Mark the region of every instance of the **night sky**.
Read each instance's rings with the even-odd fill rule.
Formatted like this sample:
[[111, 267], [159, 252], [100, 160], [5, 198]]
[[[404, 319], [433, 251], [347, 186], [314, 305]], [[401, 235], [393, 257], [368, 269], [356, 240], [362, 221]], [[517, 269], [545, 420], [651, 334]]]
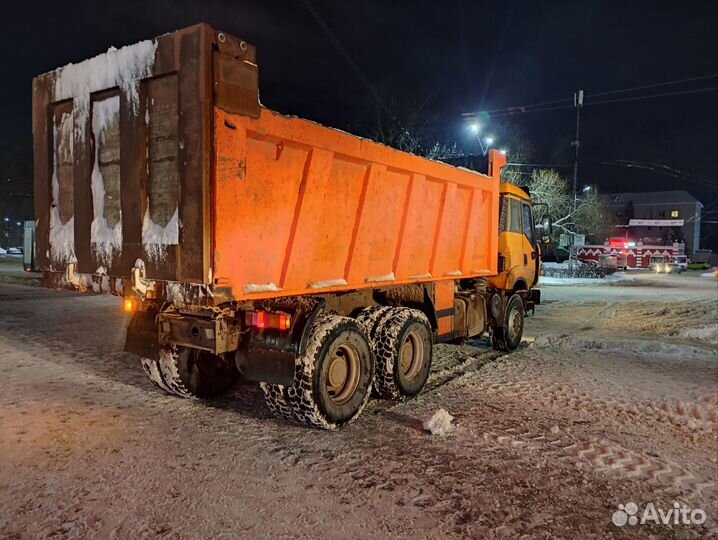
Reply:
[[[364, 0], [360, 2], [311, 0], [314, 6], [391, 112], [406, 128], [426, 140], [456, 141], [466, 152], [473, 151], [461, 113], [566, 99], [564, 109], [490, 117], [485, 128], [504, 137], [500, 145], [530, 144], [533, 162], [569, 164], [576, 112], [570, 107], [574, 89], [584, 88], [587, 98], [582, 114], [580, 184], [596, 184], [603, 192], [686, 189], [713, 211], [718, 205], [718, 92], [713, 91], [590, 106], [592, 94], [668, 81], [718, 74], [718, 1], [685, 2], [593, 1], [398, 1]], [[111, 44], [118, 47], [203, 21], [257, 45], [260, 71], [260, 93], [264, 106], [365, 135], [374, 129], [378, 106], [369, 91], [301, 1], [162, 1], [14, 3], [3, 6], [1, 107], [0, 164], [7, 172], [7, 161], [31, 155], [31, 80], [34, 75], [104, 52]], [[718, 76], [693, 82], [596, 97], [592, 101], [718, 87]], [[647, 171], [600, 164], [618, 160], [663, 164], [682, 172], [679, 179]], [[13, 193], [30, 189], [21, 178], [10, 183]], [[410, 112], [421, 105], [421, 115]]]

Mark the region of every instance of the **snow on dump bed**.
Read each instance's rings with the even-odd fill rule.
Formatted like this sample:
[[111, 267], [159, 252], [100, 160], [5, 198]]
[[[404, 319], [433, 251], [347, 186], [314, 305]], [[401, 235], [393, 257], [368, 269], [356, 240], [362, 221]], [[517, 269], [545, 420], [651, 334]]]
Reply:
[[150, 206], [148, 199], [147, 208], [143, 219], [142, 230], [142, 240], [143, 246], [150, 260], [155, 261], [163, 260], [166, 256], [166, 249], [168, 245], [177, 245], [179, 242], [179, 232], [180, 224], [178, 208], [175, 210], [169, 222], [164, 227], [154, 222], [150, 216]]
[[[91, 108], [91, 93], [119, 87], [136, 116], [139, 110], [139, 84], [141, 79], [151, 76], [157, 47], [157, 41], [147, 40], [119, 49], [112, 47], [105, 53], [76, 64], [69, 64], [52, 72], [54, 79], [53, 103], [68, 99], [73, 99], [72, 114], [63, 114], [59, 126], [53, 126], [55, 141], [62, 140], [72, 153], [75, 143], [85, 144], [87, 137], [85, 131]], [[74, 216], [63, 224], [58, 207], [60, 193], [58, 174], [58, 151], [55, 143], [52, 189], [53, 204], [50, 213], [50, 250], [52, 259], [61, 263], [73, 262], [76, 258], [74, 251]], [[92, 177], [94, 216], [91, 234], [103, 262], [107, 262], [114, 251], [121, 247], [121, 222], [111, 229], [107, 227], [104, 215], [104, 186], [97, 162], [96, 153]], [[106, 127], [110, 117], [117, 114], [119, 107], [119, 98], [95, 103], [92, 121], [93, 132], [100, 133]]]
[[54, 144], [53, 149], [53, 170], [51, 183], [52, 193], [52, 201], [50, 211], [50, 227], [49, 234], [51, 260], [63, 263], [75, 262], [74, 241], [74, 216], [63, 223], [60, 213], [60, 188], [58, 172], [61, 162], [68, 163], [73, 162], [72, 113], [63, 113], [58, 124], [55, 120], [52, 127]]
[[105, 53], [77, 64], [69, 64], [54, 71], [54, 102], [73, 98], [76, 138], [84, 142], [84, 132], [89, 112], [91, 93], [103, 90], [119, 87], [126, 97], [136, 115], [139, 109], [139, 80], [151, 76], [158, 42], [151, 40], [146, 40], [141, 42], [118, 49], [111, 47]]
[[104, 100], [95, 102], [93, 107], [92, 130], [96, 140], [94, 162], [91, 178], [94, 217], [91, 227], [91, 241], [94, 245], [99, 260], [109, 265], [113, 256], [121, 251], [122, 245], [122, 223], [121, 219], [117, 221], [114, 227], [109, 227], [105, 215], [105, 197], [106, 193], [105, 184], [99, 162], [100, 147], [104, 139], [106, 131], [113, 123], [118, 121], [119, 115], [119, 95]]

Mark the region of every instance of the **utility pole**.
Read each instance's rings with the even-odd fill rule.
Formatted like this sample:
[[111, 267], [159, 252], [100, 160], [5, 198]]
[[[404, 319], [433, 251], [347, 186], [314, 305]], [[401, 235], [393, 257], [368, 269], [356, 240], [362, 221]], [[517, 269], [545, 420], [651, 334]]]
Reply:
[[[577, 203], [578, 193], [577, 189], [578, 169], [580, 138], [580, 113], [583, 103], [584, 92], [581, 88], [574, 93], [574, 105], [576, 109], [576, 127], [575, 140], [573, 141], [574, 151], [574, 163], [573, 186], [573, 201], [572, 210], [574, 221], [578, 204]], [[570, 236], [570, 260], [573, 261], [577, 259], [577, 252], [575, 244], [575, 233]]]
[[584, 91], [581, 89], [574, 93], [574, 103], [576, 110], [576, 130], [575, 139], [573, 143], [575, 155], [574, 156], [573, 192], [574, 199], [573, 210], [575, 212], [577, 205], [577, 189], [578, 167], [579, 158], [580, 138], [580, 113], [583, 103]]

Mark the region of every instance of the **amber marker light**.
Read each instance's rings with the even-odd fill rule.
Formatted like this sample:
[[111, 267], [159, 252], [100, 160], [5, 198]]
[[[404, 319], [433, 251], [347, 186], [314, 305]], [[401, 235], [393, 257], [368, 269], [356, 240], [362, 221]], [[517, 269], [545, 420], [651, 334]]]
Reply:
[[138, 302], [136, 298], [132, 297], [127, 297], [123, 299], [123, 311], [126, 313], [133, 313], [137, 310], [138, 306]]

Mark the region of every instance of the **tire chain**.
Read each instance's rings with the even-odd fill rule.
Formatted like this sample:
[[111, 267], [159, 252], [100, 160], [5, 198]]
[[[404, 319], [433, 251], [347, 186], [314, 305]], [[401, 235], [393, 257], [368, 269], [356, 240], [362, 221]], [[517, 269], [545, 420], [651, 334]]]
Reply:
[[[337, 429], [341, 425], [328, 420], [320, 410], [314, 395], [313, 386], [314, 373], [325, 337], [337, 327], [349, 321], [355, 322], [354, 319], [327, 314], [321, 314], [313, 323], [305, 353], [295, 360], [295, 377], [292, 386], [275, 385], [263, 383], [261, 385], [268, 408], [275, 414], [281, 418], [309, 426], [329, 430]], [[368, 402], [371, 392], [371, 380], [363, 401], [356, 414], [342, 425], [348, 424], [358, 417]], [[358, 325], [359, 330], [363, 329], [363, 325]]]
[[395, 370], [397, 366], [399, 349], [401, 344], [398, 342], [399, 334], [406, 323], [413, 318], [431, 328], [428, 319], [424, 313], [415, 309], [399, 307], [400, 308], [388, 308], [384, 311], [379, 309], [370, 313], [367, 318], [371, 325], [372, 338], [370, 343], [375, 356], [375, 386], [378, 392], [383, 398], [395, 400], [403, 400], [407, 399], [396, 384], [394, 377]]
[[153, 384], [166, 392], [187, 398], [197, 397], [185, 386], [180, 377], [178, 366], [178, 354], [176, 346], [170, 346], [161, 348], [157, 358], [153, 359], [144, 357], [141, 360], [142, 366], [148, 378]]

